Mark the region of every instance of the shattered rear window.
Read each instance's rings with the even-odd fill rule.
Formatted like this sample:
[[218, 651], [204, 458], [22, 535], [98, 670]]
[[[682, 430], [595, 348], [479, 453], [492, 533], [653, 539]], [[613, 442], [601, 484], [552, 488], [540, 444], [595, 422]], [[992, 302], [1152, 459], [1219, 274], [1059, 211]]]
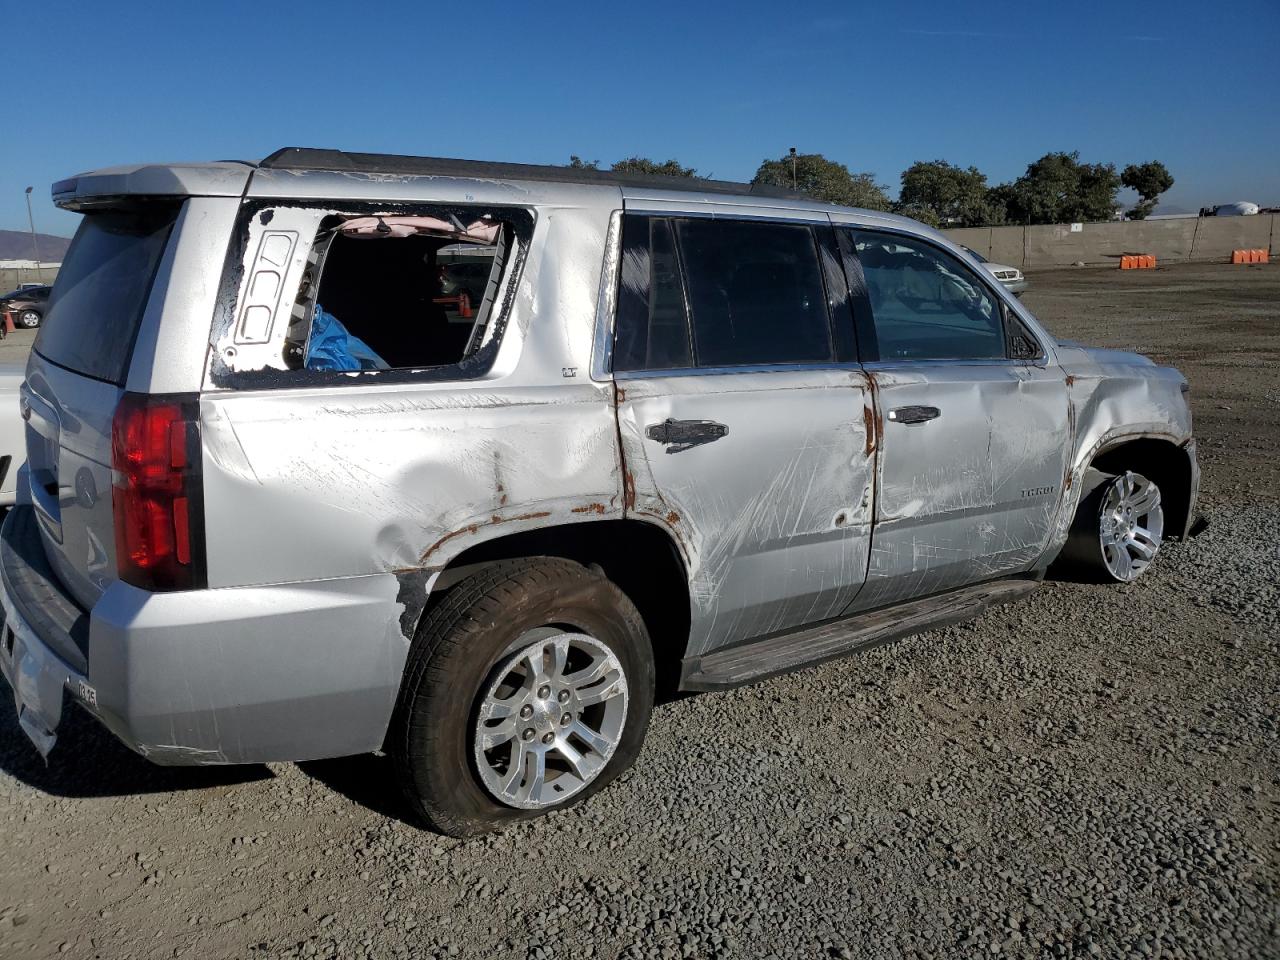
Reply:
[[388, 371], [449, 371], [465, 377], [496, 344], [533, 220], [529, 212], [450, 207], [360, 211], [279, 207], [258, 211], [249, 219], [238, 295], [231, 324], [215, 332], [214, 380], [228, 383], [268, 373], [272, 379], [303, 383], [338, 375], [377, 374]]

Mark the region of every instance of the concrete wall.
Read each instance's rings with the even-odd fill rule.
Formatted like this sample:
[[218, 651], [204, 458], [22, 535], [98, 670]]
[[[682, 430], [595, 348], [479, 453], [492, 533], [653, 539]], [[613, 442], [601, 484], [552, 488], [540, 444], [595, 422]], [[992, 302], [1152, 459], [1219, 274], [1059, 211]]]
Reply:
[[1114, 263], [1124, 254], [1152, 254], [1159, 260], [1229, 260], [1234, 249], [1267, 249], [1272, 256], [1280, 255], [1280, 215], [1265, 214], [1245, 217], [1214, 217], [1082, 224], [1079, 232], [1072, 232], [1069, 225], [1045, 225], [960, 228], [943, 231], [950, 239], [968, 246], [993, 261], [1025, 268]]
[[51, 284], [59, 271], [57, 267], [43, 267], [38, 269], [32, 268], [0, 268], [0, 293], [4, 293], [17, 288], [23, 283], [34, 283]]

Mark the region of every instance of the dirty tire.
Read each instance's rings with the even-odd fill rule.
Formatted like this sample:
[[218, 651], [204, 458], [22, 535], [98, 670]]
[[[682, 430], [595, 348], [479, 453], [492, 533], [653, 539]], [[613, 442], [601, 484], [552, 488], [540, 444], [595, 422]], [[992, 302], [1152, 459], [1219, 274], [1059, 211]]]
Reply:
[[[546, 557], [499, 562], [458, 583], [423, 620], [412, 645], [387, 744], [411, 810], [427, 825], [446, 834], [462, 837], [491, 832], [585, 800], [626, 770], [638, 756], [648, 724], [654, 697], [654, 669], [651, 647], [642, 618], [628, 597], [603, 575], [568, 560]], [[624, 670], [629, 694], [624, 727], [605, 768], [568, 800], [536, 809], [519, 809], [501, 803], [483, 787], [473, 754], [474, 732], [480, 702], [499, 665], [527, 632], [546, 626], [564, 627], [593, 637], [614, 653]]]
[[[1134, 581], [1145, 571], [1145, 567], [1128, 579], [1117, 576], [1107, 564], [1102, 542], [1100, 526], [1105, 502], [1110, 491], [1125, 475], [1104, 472], [1091, 467], [1085, 473], [1082, 483], [1082, 493], [1065, 546], [1051, 571], [1054, 575], [1061, 578], [1093, 583], [1121, 583]], [[1151, 482], [1141, 475], [1132, 472], [1128, 474], [1145, 484]]]

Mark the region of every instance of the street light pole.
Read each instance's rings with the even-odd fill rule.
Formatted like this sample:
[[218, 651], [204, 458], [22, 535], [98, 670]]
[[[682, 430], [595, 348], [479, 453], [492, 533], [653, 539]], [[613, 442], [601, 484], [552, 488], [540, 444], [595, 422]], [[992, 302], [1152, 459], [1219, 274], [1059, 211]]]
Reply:
[[36, 278], [38, 282], [43, 280], [40, 264], [39, 252], [32, 211], [31, 202], [31, 194], [34, 187], [28, 186], [25, 191], [33, 253], [33, 259], [37, 276]]

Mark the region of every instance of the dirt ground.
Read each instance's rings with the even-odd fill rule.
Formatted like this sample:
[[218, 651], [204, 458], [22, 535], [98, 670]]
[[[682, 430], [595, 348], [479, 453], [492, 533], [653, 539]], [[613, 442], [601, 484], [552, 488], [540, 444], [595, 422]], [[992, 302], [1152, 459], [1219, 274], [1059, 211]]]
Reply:
[[[1182, 368], [1191, 382], [1209, 528], [1189, 544], [1170, 544], [1145, 578], [1124, 588], [1050, 582], [1025, 602], [860, 656], [726, 694], [695, 696], [659, 706], [638, 766], [589, 803], [499, 836], [461, 843], [410, 826], [383, 757], [243, 768], [163, 769], [150, 766], [73, 710], [46, 765], [18, 729], [7, 688], [0, 698], [0, 957], [598, 957], [1280, 957], [1280, 266], [1176, 265], [1151, 272], [1088, 269], [1033, 273], [1025, 301], [1058, 337], [1141, 351]], [[0, 345], [0, 363], [21, 352], [20, 334]]]

